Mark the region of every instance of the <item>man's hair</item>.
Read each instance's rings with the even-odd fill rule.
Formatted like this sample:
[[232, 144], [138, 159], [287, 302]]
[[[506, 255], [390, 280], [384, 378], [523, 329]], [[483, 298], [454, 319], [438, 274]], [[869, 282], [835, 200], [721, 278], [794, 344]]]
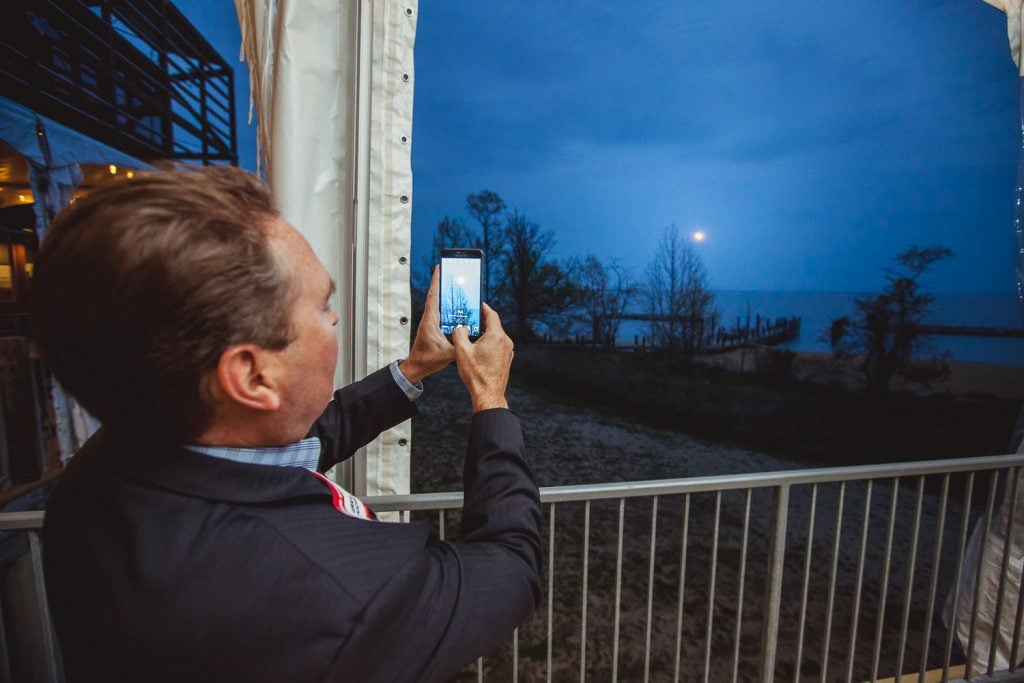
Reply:
[[211, 423], [215, 408], [202, 379], [216, 367], [222, 352], [234, 344], [249, 343], [275, 350], [285, 347], [291, 339], [290, 318], [295, 294], [290, 270], [271, 249], [268, 229], [276, 214], [267, 188], [254, 175], [228, 166], [141, 174], [134, 179], [100, 186], [58, 215], [41, 246], [34, 275], [33, 332], [48, 366], [63, 386], [106, 426], [185, 441], [198, 437]]

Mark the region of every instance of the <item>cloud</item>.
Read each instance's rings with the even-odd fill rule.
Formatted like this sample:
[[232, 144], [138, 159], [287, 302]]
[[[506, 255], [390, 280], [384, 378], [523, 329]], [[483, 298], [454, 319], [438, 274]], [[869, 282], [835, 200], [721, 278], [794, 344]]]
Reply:
[[[1016, 153], [1016, 78], [1006, 56], [1005, 23], [980, 2], [893, 3], [887, 0], [836, 3], [802, 0], [734, 4], [661, 2], [513, 3], [446, 2], [421, 13], [418, 39], [414, 158], [417, 186], [416, 231], [429, 230], [443, 213], [459, 213], [466, 193], [490, 186], [560, 237], [560, 250], [594, 251], [594, 243], [639, 265], [647, 258], [649, 234], [672, 222], [705, 221], [720, 232], [710, 258], [735, 288], [754, 272], [771, 272], [781, 285], [828, 289], [836, 270], [813, 254], [843, 254], [843, 282], [874, 284], [880, 253], [886, 260], [912, 240], [928, 244], [930, 235], [957, 242], [966, 238], [951, 227], [972, 219], [983, 224], [1008, 223], [1009, 199], [1001, 206], [998, 193], [1011, 186]], [[771, 269], [756, 261], [763, 254], [771, 255]]]

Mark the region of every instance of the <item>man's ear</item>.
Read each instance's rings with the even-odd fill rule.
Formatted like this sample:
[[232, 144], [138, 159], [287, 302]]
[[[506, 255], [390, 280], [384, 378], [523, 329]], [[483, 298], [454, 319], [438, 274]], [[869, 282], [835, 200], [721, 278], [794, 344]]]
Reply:
[[273, 411], [279, 409], [281, 402], [277, 372], [279, 364], [275, 353], [251, 344], [243, 344], [230, 347], [223, 352], [216, 367], [216, 392], [221, 394], [224, 398], [240, 406], [256, 411]]

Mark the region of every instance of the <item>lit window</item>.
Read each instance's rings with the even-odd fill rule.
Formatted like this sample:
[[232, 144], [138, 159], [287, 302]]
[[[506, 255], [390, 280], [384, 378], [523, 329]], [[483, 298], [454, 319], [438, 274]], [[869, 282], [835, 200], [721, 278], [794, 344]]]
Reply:
[[4, 242], [0, 244], [0, 300], [10, 300], [14, 298], [13, 284], [12, 259], [11, 249], [8, 243]]

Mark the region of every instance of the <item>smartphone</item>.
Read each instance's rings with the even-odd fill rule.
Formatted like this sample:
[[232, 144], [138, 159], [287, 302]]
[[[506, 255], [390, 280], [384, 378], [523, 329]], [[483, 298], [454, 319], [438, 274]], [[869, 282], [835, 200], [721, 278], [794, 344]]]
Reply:
[[475, 341], [483, 332], [481, 308], [481, 290], [483, 259], [483, 253], [481, 249], [457, 248], [455, 249], [442, 249], [440, 253], [441, 259], [439, 303], [439, 314], [441, 331], [449, 337], [456, 327], [464, 325], [468, 327], [470, 340]]

